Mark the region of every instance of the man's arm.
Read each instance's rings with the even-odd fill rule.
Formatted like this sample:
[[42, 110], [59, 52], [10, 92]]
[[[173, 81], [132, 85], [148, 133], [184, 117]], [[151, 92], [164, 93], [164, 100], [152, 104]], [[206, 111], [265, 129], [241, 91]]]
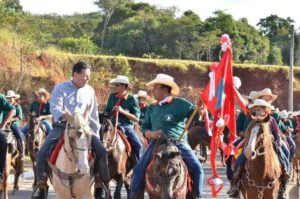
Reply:
[[0, 129], [6, 128], [5, 127], [9, 122], [11, 122], [12, 119], [15, 113], [15, 110], [13, 109], [9, 111], [6, 117], [5, 119], [4, 117], [4, 119], [0, 125]]
[[66, 119], [65, 115], [66, 113], [63, 108], [63, 96], [60, 90], [60, 86], [58, 85], [59, 86], [55, 86], [51, 94], [50, 105], [50, 110], [53, 116], [55, 122], [59, 121], [61, 119]]

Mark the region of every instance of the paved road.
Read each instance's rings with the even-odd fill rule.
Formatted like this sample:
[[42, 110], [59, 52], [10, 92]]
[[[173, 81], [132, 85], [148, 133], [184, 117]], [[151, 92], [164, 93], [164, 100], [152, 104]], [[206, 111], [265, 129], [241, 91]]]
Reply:
[[[32, 180], [31, 175], [32, 173], [29, 167], [27, 170], [28, 171], [23, 174], [23, 176], [20, 180], [20, 191], [15, 194], [16, 195], [11, 195], [11, 190], [10, 193], [9, 198], [12, 199], [29, 199], [32, 191], [31, 184], [32, 186]], [[218, 196], [218, 198], [226, 199], [227, 198], [226, 192], [229, 188], [229, 184], [226, 178], [225, 172], [225, 168], [221, 165], [219, 163], [217, 167], [219, 174], [220, 174], [225, 186]], [[205, 179], [204, 194], [204, 198], [209, 199], [207, 198], [212, 198], [211, 195], [211, 191], [209, 186], [207, 184], [205, 180], [211, 176], [211, 171], [208, 162], [204, 164]], [[290, 195], [289, 199], [298, 199], [300, 198], [299, 187], [293, 183], [290, 183], [289, 188]], [[51, 199], [55, 199], [55, 194], [51, 186], [48, 198]], [[126, 198], [126, 192], [124, 188], [122, 191], [122, 198]]]

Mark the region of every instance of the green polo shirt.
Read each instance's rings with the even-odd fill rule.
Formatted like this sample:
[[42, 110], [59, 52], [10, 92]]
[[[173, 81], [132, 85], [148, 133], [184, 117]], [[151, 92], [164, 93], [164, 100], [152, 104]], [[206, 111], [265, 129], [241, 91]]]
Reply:
[[140, 115], [139, 122], [140, 126], [141, 126], [144, 120], [148, 106], [147, 106], [143, 108], [140, 108]]
[[[140, 109], [139, 107], [137, 98], [129, 94], [125, 97], [126, 98], [121, 100], [121, 107], [125, 110], [129, 111], [130, 113], [134, 115], [138, 118], [140, 117]], [[109, 97], [107, 105], [105, 111], [108, 113], [112, 113], [112, 111], [116, 103], [118, 102], [119, 98], [118, 99], [117, 93], [112, 93]], [[119, 123], [123, 124], [121, 125], [133, 124], [134, 122], [130, 120], [125, 116], [123, 114], [119, 114]], [[114, 119], [116, 118], [113, 118], [113, 122], [115, 122]]]
[[8, 111], [14, 110], [14, 108], [12, 104], [6, 99], [4, 95], [0, 94], [0, 123], [2, 123], [4, 118], [5, 118], [4, 113], [6, 112], [10, 112]]
[[[154, 131], [157, 130], [162, 130], [167, 136], [177, 140], [181, 135], [185, 127], [186, 120], [190, 117], [195, 107], [193, 104], [182, 98], [173, 98], [171, 102], [162, 105], [162, 106], [154, 104], [150, 105], [147, 110], [142, 127], [142, 131], [145, 132], [148, 130]], [[185, 138], [186, 140], [186, 135]]]
[[[13, 122], [12, 122], [11, 126], [14, 127], [20, 127], [21, 121], [23, 118], [23, 114], [21, 106], [18, 104], [14, 106], [15, 109], [15, 113], [13, 117], [14, 118], [18, 117], [19, 120], [17, 120]], [[7, 115], [8, 111], [4, 111], [3, 115], [4, 117], [4, 119]]]
[[237, 118], [236, 127], [237, 125], [237, 134], [240, 135], [240, 133], [243, 133], [241, 132], [245, 133], [248, 127], [251, 122], [251, 120], [244, 112], [240, 112]]
[[29, 111], [29, 112], [33, 113], [31, 112], [35, 112], [38, 116], [49, 115], [51, 114], [50, 109], [50, 103], [48, 102], [45, 104], [40, 105], [40, 103], [36, 101], [34, 101], [31, 105]]

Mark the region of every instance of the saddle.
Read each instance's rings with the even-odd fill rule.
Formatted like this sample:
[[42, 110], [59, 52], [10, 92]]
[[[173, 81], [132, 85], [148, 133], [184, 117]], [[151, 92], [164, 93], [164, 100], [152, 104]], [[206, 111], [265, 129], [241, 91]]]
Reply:
[[[51, 153], [49, 160], [49, 162], [53, 165], [55, 165], [58, 155], [60, 151], [64, 144], [64, 136], [62, 135], [58, 142]], [[93, 156], [91, 152], [90, 151], [88, 158], [90, 164], [93, 160]]]
[[129, 157], [132, 151], [132, 149], [131, 145], [124, 132], [125, 132], [124, 128], [123, 128], [119, 126], [117, 128], [117, 132], [120, 137], [124, 143], [126, 148], [126, 150], [128, 154]]

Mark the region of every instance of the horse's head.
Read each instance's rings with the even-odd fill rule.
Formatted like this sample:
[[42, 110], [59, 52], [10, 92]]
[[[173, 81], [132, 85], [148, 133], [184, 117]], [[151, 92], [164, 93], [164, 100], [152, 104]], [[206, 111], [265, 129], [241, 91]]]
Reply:
[[32, 113], [28, 112], [27, 114], [29, 118], [29, 127], [28, 134], [30, 142], [32, 142], [31, 146], [32, 145], [37, 151], [38, 149], [42, 143], [43, 139], [44, 139], [46, 134], [45, 133], [46, 129], [42, 128], [42, 123], [38, 115], [34, 112]]
[[89, 109], [87, 109], [84, 114], [78, 113], [74, 113], [73, 115], [69, 115], [67, 121], [67, 123], [65, 133], [65, 149], [70, 158], [75, 159], [78, 169], [81, 173], [86, 173], [89, 171], [88, 156], [91, 143], [92, 131], [89, 126], [88, 121]]
[[247, 130], [246, 134], [246, 138], [248, 138], [248, 143], [245, 149], [245, 155], [247, 159], [254, 159], [258, 156], [256, 155], [264, 154], [264, 152], [259, 151], [264, 148], [267, 143], [269, 147], [271, 143], [272, 145], [272, 141], [271, 139], [272, 137], [268, 121], [270, 120], [270, 116], [269, 115], [265, 115], [264, 117], [255, 116], [251, 115], [252, 121]]
[[111, 118], [110, 114], [109, 114], [105, 112], [101, 112], [103, 113], [99, 113], [99, 121], [101, 126], [99, 134], [100, 135], [100, 139], [103, 140], [103, 138], [104, 134], [108, 131], [111, 125], [111, 121], [110, 117]]
[[173, 198], [174, 192], [180, 180], [184, 175], [183, 167], [182, 163], [183, 163], [178, 149], [170, 140], [166, 139], [166, 140], [162, 141], [158, 147], [156, 153], [154, 157], [155, 161], [155, 175], [157, 175], [159, 185], [161, 189], [161, 198], [169, 199]]

